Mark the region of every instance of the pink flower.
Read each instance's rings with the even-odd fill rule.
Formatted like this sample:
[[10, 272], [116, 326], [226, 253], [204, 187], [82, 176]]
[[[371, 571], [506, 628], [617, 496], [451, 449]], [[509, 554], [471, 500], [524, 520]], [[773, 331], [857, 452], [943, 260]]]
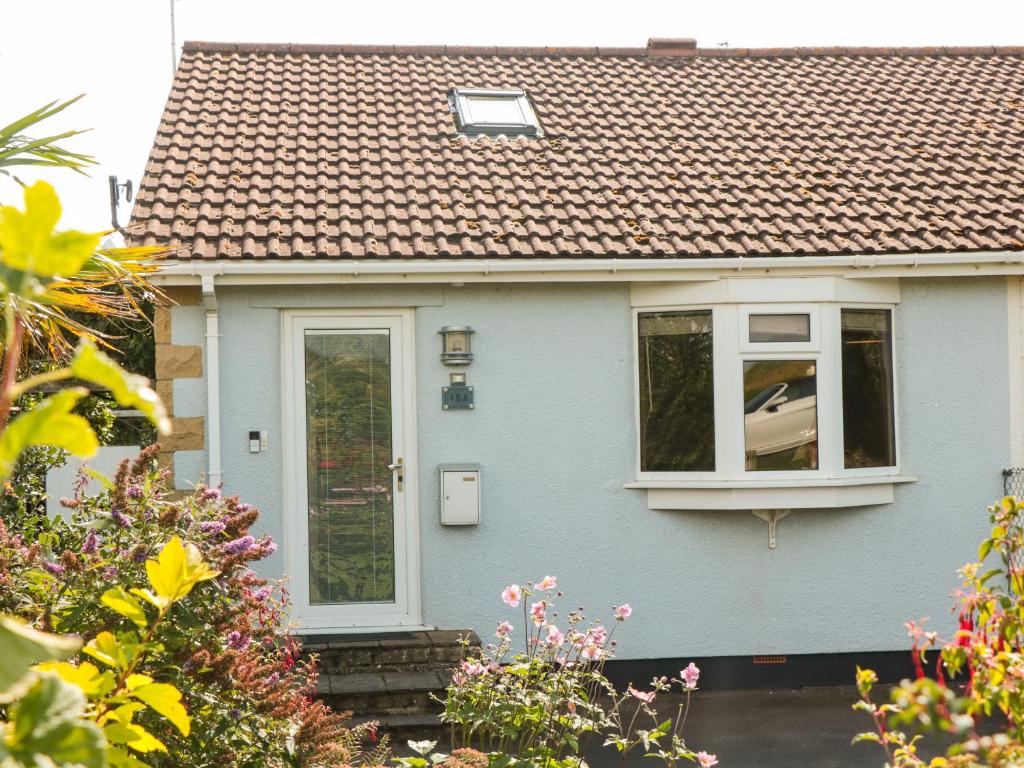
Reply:
[[461, 664], [461, 671], [469, 676], [478, 676], [483, 674], [488, 671], [487, 667], [479, 662], [464, 660]]
[[596, 661], [601, 657], [602, 651], [601, 647], [593, 643], [589, 642], [582, 647], [580, 654], [581, 658], [588, 661]]
[[590, 629], [587, 634], [586, 642], [594, 643], [598, 645], [603, 645], [607, 638], [607, 631], [604, 626], [599, 625]]
[[501, 637], [506, 637], [513, 631], [513, 626], [507, 621], [501, 621], [497, 626], [496, 632], [496, 636]]
[[555, 626], [551, 624], [548, 629], [546, 641], [549, 646], [561, 646], [564, 642], [565, 638], [563, 633]]
[[699, 668], [692, 662], [684, 669], [680, 673], [683, 682], [685, 690], [692, 690], [696, 688], [700, 673]]
[[536, 589], [542, 591], [551, 590], [557, 588], [557, 582], [556, 577], [550, 576], [546, 576], [536, 585]]
[[711, 768], [719, 763], [716, 755], [708, 753], [704, 751], [697, 752], [697, 758], [700, 768]]
[[655, 699], [656, 691], [644, 692], [637, 690], [631, 686], [627, 688], [627, 692], [634, 697], [646, 704], [650, 704]]
[[627, 603], [619, 606], [615, 606], [614, 609], [615, 616], [618, 621], [623, 621], [631, 616], [632, 610], [631, 606]]
[[530, 614], [535, 625], [540, 626], [545, 622], [545, 610], [548, 604], [542, 600], [532, 604], [530, 608]]
[[509, 606], [514, 608], [518, 606], [522, 598], [522, 591], [519, 585], [515, 584], [510, 585], [503, 591], [501, 596], [503, 601]]

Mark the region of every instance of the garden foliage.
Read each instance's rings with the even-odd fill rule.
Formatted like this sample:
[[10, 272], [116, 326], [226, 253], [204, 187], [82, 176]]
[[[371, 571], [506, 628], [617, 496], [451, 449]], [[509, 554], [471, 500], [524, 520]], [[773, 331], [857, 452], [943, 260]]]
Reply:
[[[977, 561], [960, 568], [962, 585], [955, 593], [959, 630], [950, 638], [944, 638], [914, 622], [907, 625], [913, 640], [917, 679], [906, 680], [892, 689], [887, 703], [876, 704], [871, 695], [878, 676], [871, 670], [858, 670], [857, 683], [862, 698], [854, 707], [870, 714], [876, 729], [858, 735], [854, 741], [877, 742], [887, 753], [886, 765], [901, 768], [924, 766], [932, 767], [1024, 766], [1024, 504], [1009, 496], [990, 509], [991, 533], [980, 545]], [[928, 760], [920, 755], [923, 733], [939, 734], [945, 742], [952, 742], [945, 755]], [[939, 652], [933, 675], [925, 674], [926, 651]]]
[[[386, 761], [386, 742], [364, 756], [358, 746], [372, 728], [347, 729], [342, 718], [311, 699], [317, 676], [283, 628], [286, 595], [256, 577], [247, 565], [274, 552], [273, 541], [249, 534], [257, 510], [202, 485], [190, 497], [174, 498], [155, 466], [156, 445], [123, 464], [100, 496], [64, 500], [70, 519], [41, 525], [37, 517], [13, 514], [0, 519], [0, 766], [19, 766], [333, 766]], [[124, 370], [98, 348], [106, 342], [82, 318], [138, 317], [137, 290], [147, 291], [154, 249], [98, 250], [100, 235], [56, 229], [62, 209], [54, 188], [41, 180], [24, 189], [24, 208], [0, 206], [0, 298], [2, 302], [0, 389], [0, 478], [15, 496], [20, 490], [8, 484], [29, 451], [63, 451], [87, 459], [98, 447], [97, 433], [79, 410], [91, 384], [121, 405], [141, 412], [163, 433], [170, 423], [148, 380]], [[21, 131], [60, 109], [50, 106], [0, 129], [0, 175], [17, 165], [80, 167], [91, 159], [65, 150], [58, 143], [72, 133], [32, 141]], [[56, 364], [36, 370], [24, 365], [26, 348], [49, 349]]]
[[[617, 642], [613, 637], [617, 626], [628, 619], [633, 610], [627, 603], [613, 608], [615, 619], [610, 629], [587, 619], [582, 608], [569, 612], [560, 626], [553, 599], [562, 595], [553, 576], [525, 586], [511, 585], [503, 591], [502, 600], [511, 608], [522, 606], [521, 631], [524, 651], [513, 652], [514, 625], [504, 619], [496, 626], [496, 643], [462, 661], [447, 691], [442, 720], [449, 726], [453, 755], [430, 753], [435, 744], [428, 742], [413, 745], [424, 757], [403, 759], [406, 768], [424, 768], [430, 762], [446, 765], [537, 766], [564, 768], [584, 765], [583, 751], [588, 740], [618, 751], [621, 765], [636, 752], [672, 767], [684, 761], [706, 768], [717, 764], [716, 756], [687, 747], [682, 732], [691, 693], [696, 689], [700, 671], [691, 663], [677, 679], [655, 678], [647, 691], [631, 687], [620, 693], [604, 674], [604, 665], [613, 655]], [[657, 696], [667, 694], [676, 684], [683, 695], [672, 718], [659, 716], [654, 703]]]

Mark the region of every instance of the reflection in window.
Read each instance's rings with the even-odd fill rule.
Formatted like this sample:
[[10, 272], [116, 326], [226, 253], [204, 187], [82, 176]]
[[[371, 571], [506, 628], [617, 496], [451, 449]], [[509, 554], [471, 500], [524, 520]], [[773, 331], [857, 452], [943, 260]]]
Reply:
[[712, 314], [710, 310], [645, 313], [639, 315], [640, 419], [641, 443], [641, 470], [646, 471], [715, 471], [715, 455], [712, 332]]
[[891, 311], [879, 309], [842, 309], [841, 314], [843, 409], [844, 429], [844, 467], [851, 468], [895, 466], [894, 415], [893, 411]]
[[315, 605], [395, 601], [394, 540], [394, 514], [391, 472], [386, 468], [392, 457], [390, 342], [387, 331], [332, 331], [310, 330], [305, 333], [305, 362], [310, 602]]
[[781, 471], [786, 470], [812, 470], [818, 468], [816, 376], [816, 363], [812, 360], [787, 360], [783, 361], [748, 361], [744, 363], [744, 415], [747, 470]]
[[810, 314], [750, 314], [748, 319], [749, 329], [749, 341], [753, 343], [776, 342], [810, 342]]

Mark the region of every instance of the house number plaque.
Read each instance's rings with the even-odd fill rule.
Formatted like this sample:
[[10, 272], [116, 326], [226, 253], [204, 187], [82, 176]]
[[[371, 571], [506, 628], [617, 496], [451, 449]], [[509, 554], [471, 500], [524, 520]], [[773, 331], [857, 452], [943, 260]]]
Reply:
[[474, 409], [474, 395], [472, 386], [462, 385], [442, 386], [442, 410], [463, 409]]

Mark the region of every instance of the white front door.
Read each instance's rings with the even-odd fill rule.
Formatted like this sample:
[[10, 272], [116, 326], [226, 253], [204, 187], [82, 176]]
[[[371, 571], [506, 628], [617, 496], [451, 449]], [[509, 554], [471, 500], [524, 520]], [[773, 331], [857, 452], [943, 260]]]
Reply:
[[408, 311], [317, 312], [296, 310], [284, 313], [284, 406], [287, 569], [291, 580], [294, 616], [303, 630], [324, 631], [357, 628], [384, 628], [421, 624], [419, 592], [418, 529], [415, 498], [415, 434], [412, 313]]

